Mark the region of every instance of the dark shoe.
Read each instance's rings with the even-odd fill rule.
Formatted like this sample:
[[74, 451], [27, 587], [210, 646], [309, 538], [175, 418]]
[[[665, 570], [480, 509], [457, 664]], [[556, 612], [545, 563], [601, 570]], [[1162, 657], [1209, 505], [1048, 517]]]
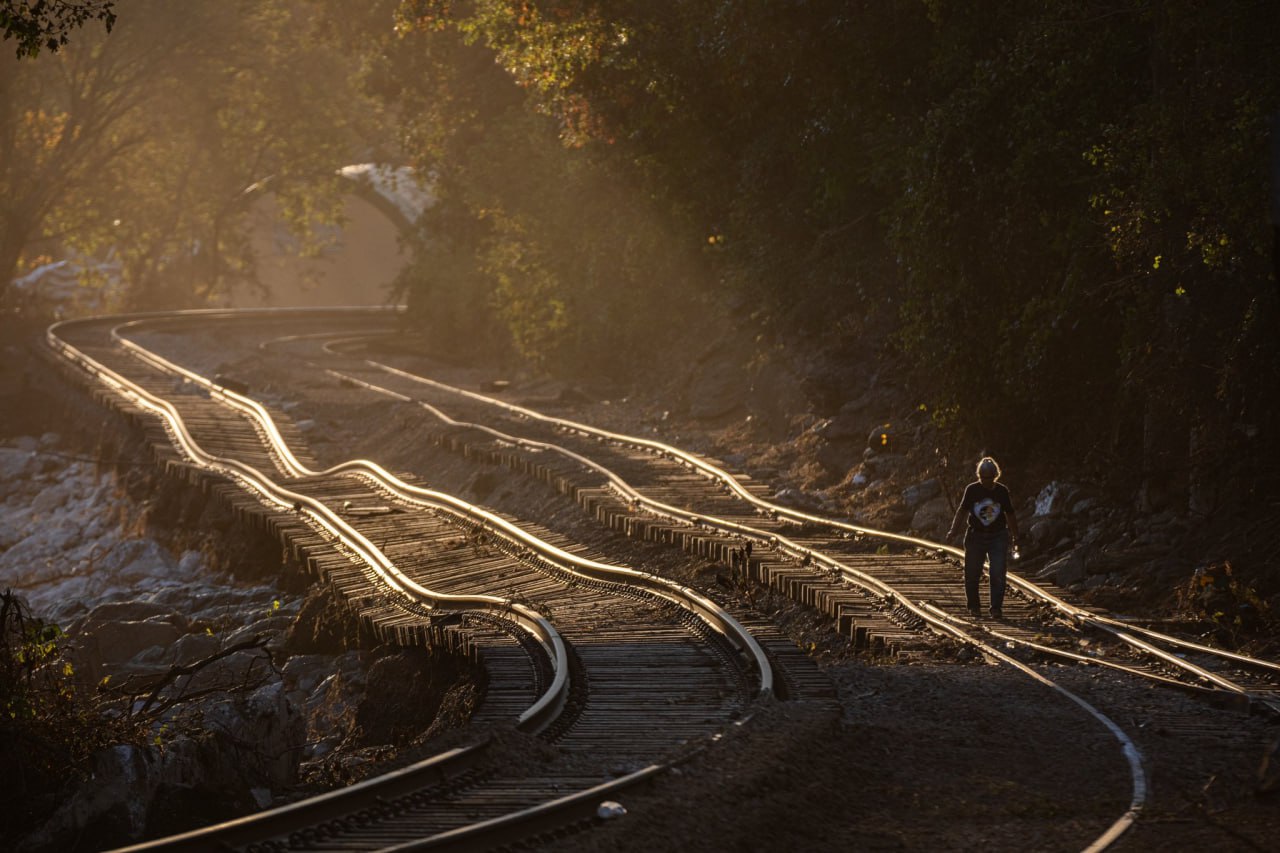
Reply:
[[976, 619], [981, 617], [981, 610], [978, 608], [969, 608], [969, 612], [971, 616]]
[[995, 619], [999, 619], [1003, 618], [1002, 610], [997, 608], [992, 608], [990, 611], [990, 616]]

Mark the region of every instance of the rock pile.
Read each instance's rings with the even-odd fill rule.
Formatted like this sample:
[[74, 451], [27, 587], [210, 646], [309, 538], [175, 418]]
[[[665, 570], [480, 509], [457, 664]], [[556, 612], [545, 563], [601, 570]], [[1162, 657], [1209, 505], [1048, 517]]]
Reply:
[[[152, 743], [116, 745], [97, 754], [84, 782], [64, 798], [38, 829], [22, 838], [0, 839], [26, 851], [74, 849], [78, 839], [93, 838], [97, 849], [182, 830], [264, 808], [296, 796], [300, 782], [349, 780], [382, 744], [404, 743], [427, 730], [432, 720], [416, 718], [414, 731], [390, 730], [370, 707], [387, 703], [377, 672], [384, 669], [403, 689], [403, 701], [434, 710], [461, 675], [455, 663], [434, 661], [422, 650], [374, 649], [350, 616], [345, 629], [333, 630], [335, 612], [344, 612], [323, 586], [303, 594], [214, 572], [203, 554], [192, 549], [174, 556], [159, 542], [121, 524], [137, 512], [113, 476], [63, 450], [57, 434], [11, 439], [0, 450], [0, 582], [24, 599], [34, 615], [65, 630], [76, 679], [84, 689], [99, 686], [134, 697], [132, 713], [149, 713], [155, 737]], [[413, 671], [433, 667], [444, 674], [413, 686]]]

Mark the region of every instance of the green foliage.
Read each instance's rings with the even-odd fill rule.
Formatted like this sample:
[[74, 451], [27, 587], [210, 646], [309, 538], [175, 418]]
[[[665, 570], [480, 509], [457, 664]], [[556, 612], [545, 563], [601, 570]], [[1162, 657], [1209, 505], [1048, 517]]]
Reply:
[[113, 0], [84, 0], [78, 3], [61, 0], [0, 0], [0, 28], [6, 41], [12, 38], [17, 42], [17, 58], [37, 56], [42, 48], [55, 53], [68, 42], [71, 31], [91, 21], [101, 21], [107, 33], [112, 30], [116, 19]]
[[604, 54], [624, 39], [618, 25], [586, 11], [582, 17], [498, 3], [476, 3], [467, 15], [454, 15], [447, 3], [403, 3], [399, 8], [399, 37], [371, 36], [378, 48], [369, 53], [367, 86], [398, 107], [417, 167], [434, 175], [438, 204], [422, 219], [415, 266], [400, 282], [414, 318], [424, 327], [435, 348], [515, 354], [533, 368], [625, 375], [638, 367], [643, 356], [686, 328], [697, 303], [706, 230], [696, 236], [672, 222], [681, 216], [642, 185], [630, 187], [618, 183], [619, 158], [629, 158], [601, 137], [605, 129], [575, 86], [581, 76], [613, 61]]
[[1199, 567], [1186, 583], [1175, 592], [1178, 605], [1183, 612], [1210, 625], [1215, 639], [1226, 647], [1241, 650], [1251, 654], [1269, 655], [1276, 642], [1276, 619], [1269, 604], [1251, 584], [1236, 575], [1230, 562], [1222, 562]]
[[[428, 269], [406, 291], [418, 317], [481, 303], [486, 327], [529, 363], [548, 368], [587, 363], [612, 371], [696, 327], [672, 322], [713, 298], [737, 305], [752, 324], [832, 345], [870, 329], [885, 332], [914, 372], [913, 383], [961, 442], [1028, 452], [1052, 447], [1063, 459], [1132, 460], [1135, 476], [1189, 477], [1188, 437], [1198, 429], [1231, 436], [1276, 421], [1274, 399], [1275, 347], [1261, 331], [1269, 284], [1265, 211], [1267, 118], [1280, 106], [1280, 6], [1241, 0], [1219, 4], [1040, 0], [958, 3], [885, 0], [832, 4], [808, 0], [617, 0], [405, 0], [393, 6], [397, 29], [367, 40], [371, 89], [401, 112], [408, 151], [449, 190], [422, 243]], [[1242, 448], [1225, 440], [1213, 450], [1221, 460]]]
[[144, 737], [143, 724], [122, 714], [103, 716], [92, 695], [81, 688], [68, 655], [69, 643], [59, 628], [31, 617], [20, 599], [7, 590], [0, 597], [0, 763], [6, 768], [0, 783], [0, 818], [5, 826], [5, 834], [15, 837], [43, 820], [56, 802], [56, 795], [87, 771], [91, 756], [101, 748], [117, 743], [140, 742]]
[[125, 266], [134, 304], [198, 304], [216, 298], [229, 278], [253, 275], [242, 223], [246, 187], [269, 185], [301, 232], [337, 216], [334, 166], [392, 119], [400, 133], [371, 152], [430, 173], [439, 200], [411, 239], [416, 258], [397, 286], [437, 351], [476, 350], [539, 368], [630, 376], [675, 341], [697, 335], [708, 303], [726, 303], [773, 342], [803, 337], [835, 349], [868, 330], [885, 335], [912, 369], [915, 393], [942, 412], [957, 441], [1018, 450], [1052, 446], [1067, 458], [1136, 459], [1140, 473], [1189, 466], [1188, 437], [1199, 429], [1234, 436], [1276, 426], [1274, 340], [1263, 332], [1269, 284], [1265, 146], [1280, 98], [1280, 6], [1245, 0], [1221, 3], [1073, 0], [956, 3], [878, 0], [833, 4], [809, 0], [380, 0], [355, 7], [340, 0], [223, 4], [128, 0], [109, 40], [89, 31], [60, 53], [6, 66], [0, 83], [0, 276], [38, 259], [42, 240], [100, 253], [114, 246]]
[[[404, 287], [415, 315], [468, 329], [468, 336], [548, 370], [584, 364], [617, 375], [697, 327], [673, 322], [711, 299], [738, 306], [751, 323], [808, 335], [834, 349], [871, 326], [887, 331], [956, 441], [1008, 448], [1053, 447], [1067, 458], [1137, 456], [1139, 470], [1163, 466], [1194, 425], [1231, 418], [1224, 408], [1261, 413], [1272, 391], [1241, 367], [1267, 350], [1254, 305], [1266, 281], [1266, 118], [1276, 107], [1277, 7], [1244, 0], [1217, 5], [1077, 0], [957, 4], [894, 0], [832, 5], [810, 0], [729, 0], [711, 5], [683, 0], [405, 0], [388, 7], [397, 35], [371, 17], [370, 89], [401, 114], [408, 152], [446, 188], [439, 208], [425, 220], [417, 277]], [[461, 319], [480, 304], [484, 319]]]
[[126, 288], [118, 303], [153, 307], [202, 305], [223, 297], [232, 279], [253, 279], [253, 260], [243, 225], [249, 204], [263, 189], [273, 192], [286, 217], [305, 242], [316, 226], [338, 220], [343, 185], [335, 170], [349, 162], [376, 121], [361, 111], [365, 101], [349, 86], [348, 64], [324, 37], [305, 5], [283, 0], [266, 3], [168, 3], [161, 0], [119, 0], [120, 20], [109, 36], [87, 32], [59, 53], [22, 61], [0, 60], [0, 146], [0, 281], [6, 284], [15, 271], [71, 252], [121, 261]]

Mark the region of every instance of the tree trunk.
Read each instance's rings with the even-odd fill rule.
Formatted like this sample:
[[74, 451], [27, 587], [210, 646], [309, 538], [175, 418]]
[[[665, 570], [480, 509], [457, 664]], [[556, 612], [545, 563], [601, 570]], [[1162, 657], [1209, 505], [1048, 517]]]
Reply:
[[0, 306], [7, 306], [13, 297], [11, 283], [17, 272], [19, 261], [25, 248], [26, 236], [18, 225], [10, 220], [0, 224]]

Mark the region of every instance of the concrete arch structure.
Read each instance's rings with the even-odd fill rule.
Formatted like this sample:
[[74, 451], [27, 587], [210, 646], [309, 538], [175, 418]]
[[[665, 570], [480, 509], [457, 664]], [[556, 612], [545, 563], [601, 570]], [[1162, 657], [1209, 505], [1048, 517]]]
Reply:
[[251, 201], [248, 226], [262, 289], [246, 281], [233, 283], [228, 301], [229, 307], [379, 305], [388, 303], [391, 283], [411, 257], [399, 238], [435, 200], [429, 191], [421, 187], [412, 169], [359, 163], [339, 170], [353, 185], [344, 202], [344, 224], [322, 235], [330, 245], [317, 257], [303, 256], [300, 242], [283, 223], [274, 194], [262, 191]]

